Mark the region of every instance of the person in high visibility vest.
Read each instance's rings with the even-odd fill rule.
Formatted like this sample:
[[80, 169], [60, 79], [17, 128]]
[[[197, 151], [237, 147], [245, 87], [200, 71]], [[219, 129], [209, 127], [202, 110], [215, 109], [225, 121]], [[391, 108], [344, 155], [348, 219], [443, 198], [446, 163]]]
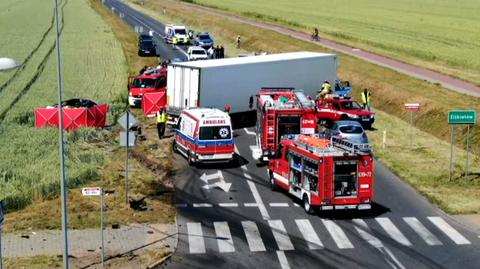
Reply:
[[371, 92], [367, 89], [365, 88], [363, 92], [361, 94], [362, 102], [364, 109], [370, 111], [371, 107]]
[[330, 84], [326, 79], [322, 85], [321, 90], [318, 91], [318, 95], [316, 97], [317, 102], [319, 100], [317, 99], [323, 98], [332, 93], [332, 89]]
[[156, 113], [157, 127], [159, 139], [162, 139], [164, 135], [165, 131], [165, 127], [167, 120], [167, 115], [163, 107], [162, 109], [160, 110]]

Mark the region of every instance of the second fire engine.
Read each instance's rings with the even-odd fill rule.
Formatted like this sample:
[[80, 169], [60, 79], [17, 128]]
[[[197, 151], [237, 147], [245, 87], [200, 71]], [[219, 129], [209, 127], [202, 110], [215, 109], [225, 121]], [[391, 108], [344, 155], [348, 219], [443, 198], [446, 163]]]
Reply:
[[313, 101], [307, 98], [301, 90], [288, 89], [284, 88], [263, 88], [257, 95], [257, 123], [256, 127], [257, 139], [257, 145], [252, 151], [253, 158], [262, 161], [267, 161], [269, 157], [274, 155], [283, 136], [293, 134], [304, 134], [308, 135], [316, 133], [317, 124], [315, 107]]
[[355, 144], [346, 140], [334, 138], [330, 140], [313, 136], [298, 135], [281, 141], [277, 153], [269, 162], [268, 169], [269, 178], [272, 189], [279, 187], [286, 190], [292, 195], [303, 201], [304, 210], [311, 215], [316, 209], [324, 210], [343, 209], [370, 209], [374, 193], [374, 161], [370, 151], [365, 149], [369, 144]]

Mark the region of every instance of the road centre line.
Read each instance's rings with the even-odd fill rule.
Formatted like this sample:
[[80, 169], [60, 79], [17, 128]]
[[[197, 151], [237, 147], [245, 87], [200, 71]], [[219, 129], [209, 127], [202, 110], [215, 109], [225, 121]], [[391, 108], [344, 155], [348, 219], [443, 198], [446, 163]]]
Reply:
[[208, 203], [195, 203], [194, 202], [193, 207], [212, 207], [212, 204]]
[[266, 208], [257, 189], [255, 185], [252, 181], [248, 180], [247, 181], [247, 182], [253, 195], [255, 200], [258, 205], [258, 207], [262, 216], [264, 220], [270, 220], [270, 217]]
[[258, 204], [256, 203], [244, 203], [244, 207], [258, 207]]
[[[146, 27], [151, 30], [161, 38], [163, 38], [164, 37], [155, 31], [153, 31], [153, 28], [155, 27], [151, 27], [149, 26], [141, 20], [131, 13], [124, 12], [122, 13], [127, 14], [134, 19], [145, 26]], [[189, 55], [181, 48], [177, 46], [174, 47], [187, 57]]]
[[184, 208], [188, 206], [186, 203], [178, 203], [174, 205], [178, 208]]
[[251, 135], [255, 136], [256, 134], [257, 133], [248, 130], [248, 128], [244, 128], [244, 132], [245, 131], [247, 135]]
[[394, 269], [406, 269], [404, 266], [388, 248], [384, 246], [382, 242], [376, 237], [369, 232], [371, 231], [365, 221], [361, 219], [353, 219], [354, 227], [363, 239], [371, 245], [379, 250], [384, 256], [386, 262]]
[[219, 203], [218, 206], [223, 207], [238, 207], [238, 203]]
[[290, 269], [290, 267], [288, 261], [284, 252], [285, 251], [276, 251], [279, 262], [282, 269]]
[[294, 246], [293, 245], [282, 221], [280, 220], [269, 220], [268, 222], [273, 234], [275, 240], [280, 251], [281, 250], [294, 250]]
[[248, 169], [246, 165], [242, 165], [241, 168], [242, 170], [247, 171], [248, 171]]

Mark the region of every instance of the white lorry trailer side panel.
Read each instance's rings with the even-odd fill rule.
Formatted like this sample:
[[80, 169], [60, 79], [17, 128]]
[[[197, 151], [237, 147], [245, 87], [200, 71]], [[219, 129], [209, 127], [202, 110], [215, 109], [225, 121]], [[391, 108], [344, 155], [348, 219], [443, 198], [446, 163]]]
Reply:
[[174, 107], [183, 109], [190, 107], [197, 107], [199, 80], [199, 70], [194, 68], [190, 68], [177, 66], [168, 66], [167, 89], [167, 99], [168, 105]]
[[[290, 87], [304, 90], [305, 94], [314, 97], [325, 79], [333, 83], [336, 78], [337, 66], [337, 56], [329, 54], [305, 53], [305, 57], [290, 58], [268, 61], [262, 60], [264, 56], [250, 56], [246, 64], [243, 59], [239, 59], [239, 64], [235, 64], [235, 59], [211, 60], [173, 64], [174, 73], [173, 86], [170, 77], [171, 66], [169, 65], [168, 96], [175, 96], [173, 102], [168, 101], [169, 105], [181, 108], [197, 106], [197, 96], [202, 107], [214, 107], [222, 110], [227, 104], [231, 106], [231, 113], [249, 111], [249, 98], [257, 93], [263, 87]], [[300, 53], [287, 53], [282, 55], [302, 54]], [[176, 71], [179, 69], [187, 69], [190, 71]], [[179, 79], [183, 83], [176, 83]], [[228, 64], [222, 64], [222, 60]], [[187, 106], [184, 105], [187, 98]]]

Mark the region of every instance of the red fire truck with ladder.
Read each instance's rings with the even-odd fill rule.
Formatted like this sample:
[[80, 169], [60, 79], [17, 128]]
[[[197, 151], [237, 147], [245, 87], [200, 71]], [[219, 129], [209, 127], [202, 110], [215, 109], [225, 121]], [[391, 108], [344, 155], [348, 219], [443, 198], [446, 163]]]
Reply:
[[281, 141], [276, 156], [269, 161], [268, 170], [270, 183], [273, 191], [279, 187], [286, 190], [292, 195], [303, 201], [304, 210], [311, 215], [315, 210], [354, 209], [361, 210], [370, 209], [374, 193], [374, 161], [370, 151], [365, 149], [369, 144], [355, 144], [343, 139], [334, 138], [330, 140], [313, 136], [297, 135]]
[[307, 98], [303, 91], [290, 88], [262, 88], [257, 95], [257, 122], [256, 127], [257, 139], [257, 143], [256, 147], [252, 147], [252, 158], [262, 161], [267, 161], [270, 156], [274, 155], [283, 136], [293, 134], [304, 134], [308, 135], [317, 133], [317, 123], [315, 107], [314, 101]]

